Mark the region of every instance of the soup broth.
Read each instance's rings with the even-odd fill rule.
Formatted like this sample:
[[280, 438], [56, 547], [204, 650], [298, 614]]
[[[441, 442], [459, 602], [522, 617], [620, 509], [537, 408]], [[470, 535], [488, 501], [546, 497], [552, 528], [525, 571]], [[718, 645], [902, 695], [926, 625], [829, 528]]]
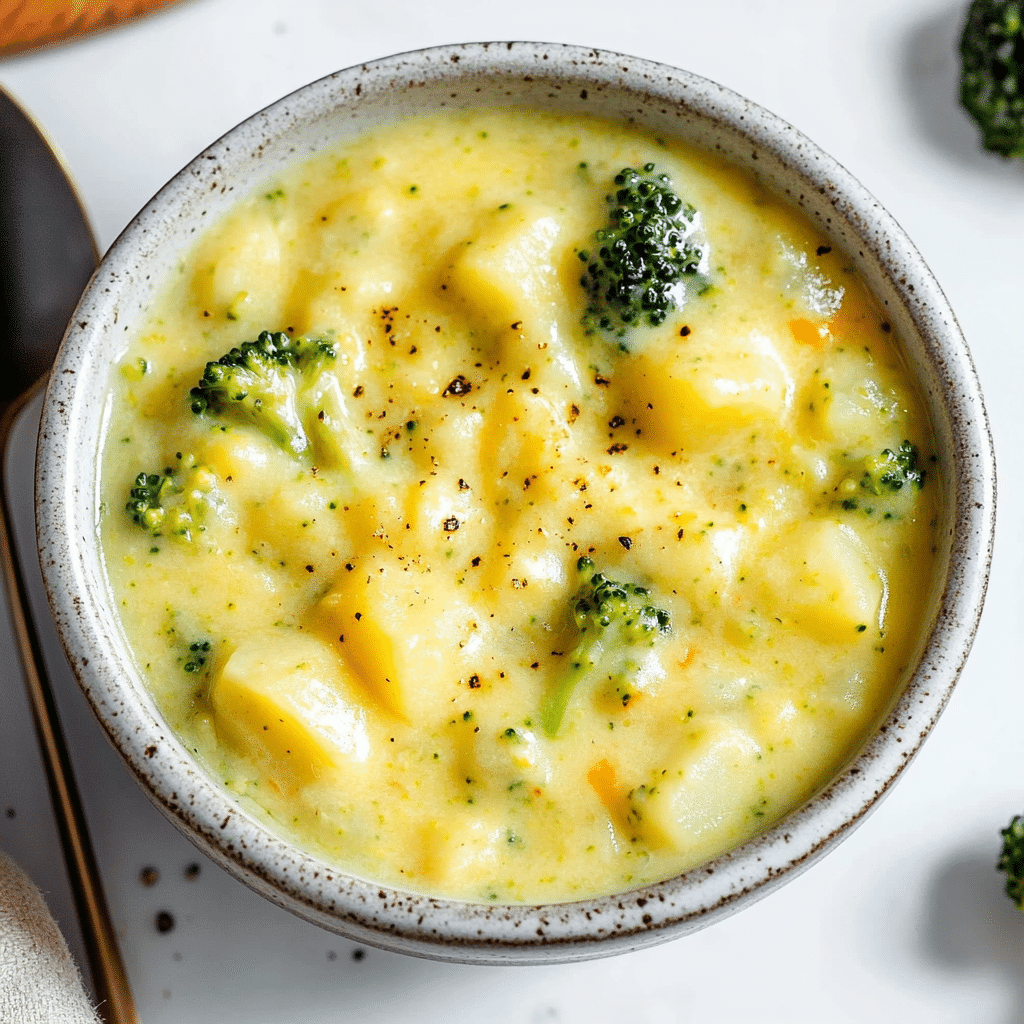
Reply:
[[[842, 250], [745, 172], [675, 141], [598, 119], [486, 110], [403, 120], [294, 167], [247, 198], [199, 239], [128, 346], [113, 377], [103, 471], [102, 547], [124, 630], [155, 699], [183, 742], [249, 810], [320, 857], [358, 875], [409, 890], [481, 902], [560, 902], [639, 887], [695, 867], [766, 829], [826, 785], [853, 756], [894, 701], [916, 649], [933, 573], [938, 470], [930, 426], [890, 325]], [[644, 284], [608, 313], [608, 270], [627, 188], [674, 196], [655, 224], [674, 230], [660, 288]]]

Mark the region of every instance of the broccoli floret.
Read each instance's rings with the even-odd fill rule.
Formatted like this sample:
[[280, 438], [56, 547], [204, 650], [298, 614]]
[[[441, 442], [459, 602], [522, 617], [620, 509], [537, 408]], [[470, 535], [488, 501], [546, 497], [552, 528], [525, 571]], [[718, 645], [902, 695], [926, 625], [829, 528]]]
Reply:
[[918, 468], [918, 448], [908, 440], [904, 440], [896, 450], [885, 449], [878, 455], [869, 456], [864, 463], [865, 468], [859, 486], [877, 496], [898, 491], [908, 484], [920, 489], [925, 483], [926, 470]]
[[202, 672], [206, 665], [212, 650], [212, 643], [207, 640], [198, 640], [189, 644], [186, 655], [182, 662], [182, 669], [185, 673], [194, 674]]
[[615, 191], [608, 196], [611, 225], [595, 232], [596, 253], [579, 249], [578, 258], [587, 266], [580, 282], [590, 299], [583, 321], [588, 331], [600, 330], [622, 337], [628, 328], [640, 324], [659, 326], [682, 299], [681, 280], [697, 273], [703, 254], [692, 239], [696, 210], [681, 201], [667, 174], [655, 174], [655, 164], [647, 163], [640, 171], [627, 167], [614, 177]]
[[173, 469], [169, 467], [156, 474], [139, 473], [130, 489], [126, 509], [133, 521], [153, 536], [173, 536], [185, 541], [192, 541], [197, 533], [205, 529], [202, 522], [208, 511], [216, 481], [215, 473], [207, 467], [192, 463], [186, 468]]
[[643, 587], [613, 580], [594, 570], [594, 562], [586, 555], [578, 560], [577, 569], [583, 580], [573, 599], [573, 615], [581, 636], [570, 657], [569, 669], [548, 694], [541, 712], [542, 725], [548, 735], [553, 736], [558, 732], [568, 704], [578, 684], [587, 679], [602, 679], [627, 682], [633, 678], [640, 665], [633, 655], [637, 647], [650, 647], [671, 630], [669, 613], [649, 603], [649, 592]]
[[252, 342], [246, 342], [215, 361], [207, 363], [201, 381], [190, 392], [192, 412], [198, 415], [210, 412], [252, 424], [292, 455], [299, 457], [309, 448], [310, 442], [304, 425], [310, 401], [307, 397], [323, 369], [336, 359], [336, 350], [333, 343], [325, 339], [293, 338], [283, 332], [264, 331]]
[[972, 0], [960, 42], [962, 65], [960, 96], [962, 104], [978, 123], [985, 148], [1009, 157], [1024, 157], [1024, 16], [1024, 4], [1019, 0]]
[[1001, 833], [1003, 840], [1003, 849], [997, 864], [997, 870], [1005, 872], [1007, 876], [1005, 891], [1010, 898], [1019, 908], [1024, 909], [1024, 816], [1015, 816]]

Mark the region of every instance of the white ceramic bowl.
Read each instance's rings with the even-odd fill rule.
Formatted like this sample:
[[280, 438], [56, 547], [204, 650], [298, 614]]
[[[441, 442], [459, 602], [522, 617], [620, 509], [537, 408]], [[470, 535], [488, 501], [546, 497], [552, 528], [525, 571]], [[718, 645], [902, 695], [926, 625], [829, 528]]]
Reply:
[[[42, 568], [57, 625], [71, 665], [110, 738], [153, 801], [208, 855], [267, 898], [330, 930], [392, 950], [456, 961], [531, 963], [569, 961], [641, 948], [703, 927], [763, 897], [834, 847], [859, 824], [908, 765], [943, 709], [972, 644], [987, 582], [995, 513], [993, 448], [975, 370], [955, 319], [936, 281], [902, 230], [854, 178], [794, 128], [723, 87], [676, 69], [621, 55], [563, 45], [495, 43], [448, 46], [400, 55], [340, 72], [299, 90], [244, 122], [192, 161], [149, 203], [112, 247], [80, 304], [52, 374], [45, 402], [38, 461], [38, 517]], [[640, 891], [574, 903], [542, 906], [477, 905], [421, 897], [348, 876], [267, 831], [205, 774], [162, 720], [129, 654], [115, 613], [97, 541], [98, 469], [109, 373], [137, 322], [203, 226], [284, 166], [362, 130], [404, 115], [445, 107], [513, 104], [563, 112], [593, 113], [630, 121], [722, 153], [792, 202], [848, 252], [905, 341], [905, 357], [925, 397], [942, 457], [945, 512], [940, 531], [939, 582], [922, 630], [919, 658], [893, 711], [849, 766], [821, 793], [764, 835], [694, 871]]]

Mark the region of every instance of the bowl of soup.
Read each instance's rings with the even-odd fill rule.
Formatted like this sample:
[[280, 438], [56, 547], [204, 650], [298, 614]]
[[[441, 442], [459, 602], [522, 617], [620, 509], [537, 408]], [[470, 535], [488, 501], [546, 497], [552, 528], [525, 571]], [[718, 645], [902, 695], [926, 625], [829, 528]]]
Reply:
[[565, 45], [497, 43], [448, 46], [387, 58], [321, 79], [253, 116], [200, 154], [144, 208], [108, 253], [74, 317], [46, 393], [37, 464], [43, 577], [68, 659], [108, 735], [148, 795], [205, 853], [258, 892], [320, 926], [395, 951], [477, 964], [561, 962], [637, 949], [706, 926], [768, 894], [842, 841], [900, 776], [942, 711], [969, 651], [984, 599], [994, 522], [994, 462], [984, 405], [967, 347], [942, 292], [904, 232], [853, 177], [788, 124], [713, 82], [645, 60]]

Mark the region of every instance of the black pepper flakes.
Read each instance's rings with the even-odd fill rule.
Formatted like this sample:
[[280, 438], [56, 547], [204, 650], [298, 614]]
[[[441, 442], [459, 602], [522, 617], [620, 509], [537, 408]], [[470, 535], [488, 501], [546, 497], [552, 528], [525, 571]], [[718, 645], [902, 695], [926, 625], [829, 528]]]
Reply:
[[156, 915], [155, 922], [156, 930], [161, 934], [166, 934], [172, 931], [175, 926], [175, 921], [173, 915], [166, 911], [161, 911]]
[[445, 532], [451, 533], [457, 531], [460, 526], [459, 520], [454, 516], [450, 516], [443, 521], [442, 526]]
[[631, 538], [627, 536], [618, 536], [618, 541], [623, 548], [627, 551], [631, 549], [633, 542]]
[[460, 374], [449, 383], [442, 392], [442, 397], [455, 396], [462, 396], [468, 394], [472, 389], [472, 385], [464, 376]]

